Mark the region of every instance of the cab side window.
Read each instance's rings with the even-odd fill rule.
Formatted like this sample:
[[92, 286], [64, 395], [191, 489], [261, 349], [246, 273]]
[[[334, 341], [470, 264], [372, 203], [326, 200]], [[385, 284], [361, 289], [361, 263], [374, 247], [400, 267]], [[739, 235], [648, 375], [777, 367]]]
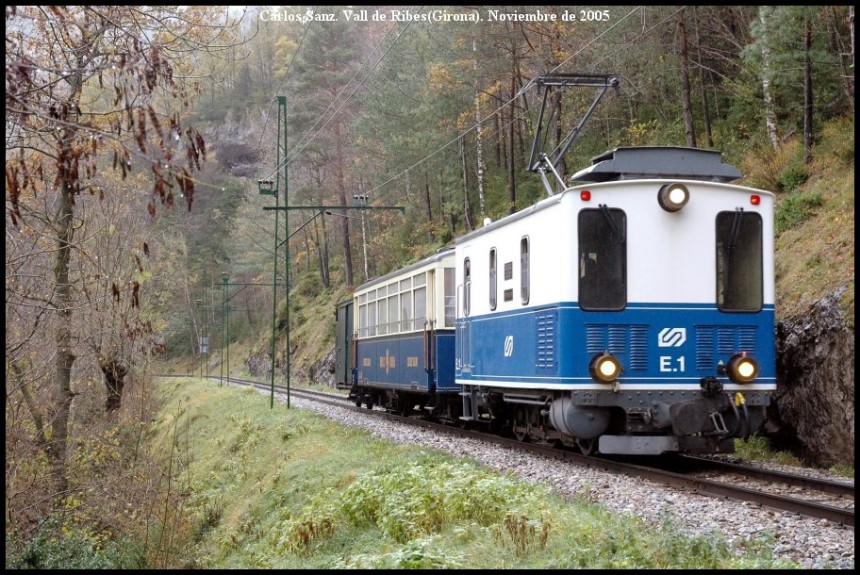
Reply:
[[626, 308], [626, 213], [622, 210], [601, 205], [598, 209], [584, 209], [579, 213], [578, 226], [579, 306], [584, 310], [618, 311]]

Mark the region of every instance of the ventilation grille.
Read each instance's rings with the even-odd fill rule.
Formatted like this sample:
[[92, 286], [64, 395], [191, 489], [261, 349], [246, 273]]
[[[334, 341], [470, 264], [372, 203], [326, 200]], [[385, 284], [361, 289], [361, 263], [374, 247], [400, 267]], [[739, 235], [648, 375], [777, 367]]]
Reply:
[[713, 370], [721, 358], [725, 361], [733, 354], [740, 351], [745, 351], [751, 354], [756, 354], [756, 328], [752, 326], [696, 326], [696, 367], [700, 370]]
[[557, 366], [556, 345], [557, 313], [555, 311], [537, 315], [536, 320], [537, 340], [536, 367], [542, 369], [555, 370]]
[[647, 348], [648, 326], [633, 324], [586, 324], [587, 354], [592, 355], [606, 351], [620, 358], [627, 369], [634, 370], [647, 370]]

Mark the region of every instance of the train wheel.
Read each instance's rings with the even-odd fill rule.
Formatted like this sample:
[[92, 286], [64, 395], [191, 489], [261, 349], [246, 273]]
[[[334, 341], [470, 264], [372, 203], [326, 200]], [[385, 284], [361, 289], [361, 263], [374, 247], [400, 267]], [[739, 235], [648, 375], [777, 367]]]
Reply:
[[372, 394], [368, 394], [365, 398], [366, 406], [367, 404], [367, 409], [372, 410], [374, 406], [374, 402]]
[[355, 407], [360, 408], [362, 404], [362, 395], [360, 392], [355, 394]]
[[522, 407], [518, 407], [514, 419], [512, 429], [514, 436], [518, 441], [523, 442], [527, 441], [529, 437], [528, 428], [528, 424], [526, 416], [526, 410]]
[[596, 451], [597, 443], [597, 439], [590, 439], [586, 440], [582, 439], [577, 439], [576, 443], [582, 454], [587, 456], [591, 455]]

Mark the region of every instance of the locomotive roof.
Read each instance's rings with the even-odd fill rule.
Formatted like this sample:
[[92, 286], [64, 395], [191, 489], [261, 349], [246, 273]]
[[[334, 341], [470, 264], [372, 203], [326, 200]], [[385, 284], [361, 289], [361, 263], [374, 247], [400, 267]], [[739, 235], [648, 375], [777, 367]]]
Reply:
[[570, 181], [599, 182], [618, 180], [679, 178], [727, 183], [743, 176], [734, 166], [721, 162], [721, 152], [694, 148], [670, 146], [645, 146], [643, 147], [620, 147], [593, 158], [592, 165], [570, 176]]
[[[633, 180], [694, 180], [721, 183], [728, 183], [743, 176], [734, 166], [721, 162], [721, 152], [694, 148], [667, 146], [645, 146], [643, 147], [620, 147], [592, 158], [593, 165], [574, 174], [569, 180], [582, 182], [603, 183], [612, 181]], [[492, 222], [455, 239], [455, 244], [459, 245], [500, 226], [507, 225], [528, 215], [557, 204], [572, 186], [563, 192], [544, 198], [531, 206]], [[755, 193], [769, 193], [759, 191]]]

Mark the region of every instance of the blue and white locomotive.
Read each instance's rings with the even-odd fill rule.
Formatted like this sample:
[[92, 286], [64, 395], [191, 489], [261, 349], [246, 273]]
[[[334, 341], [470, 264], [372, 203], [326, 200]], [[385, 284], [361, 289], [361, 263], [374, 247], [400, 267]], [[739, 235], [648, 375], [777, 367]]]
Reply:
[[594, 159], [593, 165], [570, 178], [591, 184], [575, 186], [457, 240], [456, 258], [459, 295], [455, 378], [463, 393], [463, 417], [478, 420], [504, 415], [516, 437], [557, 441], [604, 453], [716, 452], [732, 450], [732, 438], [745, 436], [760, 426], [775, 383], [773, 239], [773, 195], [725, 183], [741, 176], [734, 168], [721, 163], [719, 153], [690, 148], [620, 148]]
[[728, 183], [742, 174], [722, 161], [718, 152], [678, 147], [617, 148], [594, 159], [592, 165], [569, 178], [577, 184], [456, 240], [454, 248], [361, 286], [354, 293], [354, 369], [351, 382], [357, 403], [380, 404], [404, 413], [418, 409], [444, 420], [479, 423], [526, 440], [578, 446], [584, 453], [636, 454], [732, 452], [735, 438], [745, 438], [763, 424], [766, 408], [775, 389], [773, 194]]

